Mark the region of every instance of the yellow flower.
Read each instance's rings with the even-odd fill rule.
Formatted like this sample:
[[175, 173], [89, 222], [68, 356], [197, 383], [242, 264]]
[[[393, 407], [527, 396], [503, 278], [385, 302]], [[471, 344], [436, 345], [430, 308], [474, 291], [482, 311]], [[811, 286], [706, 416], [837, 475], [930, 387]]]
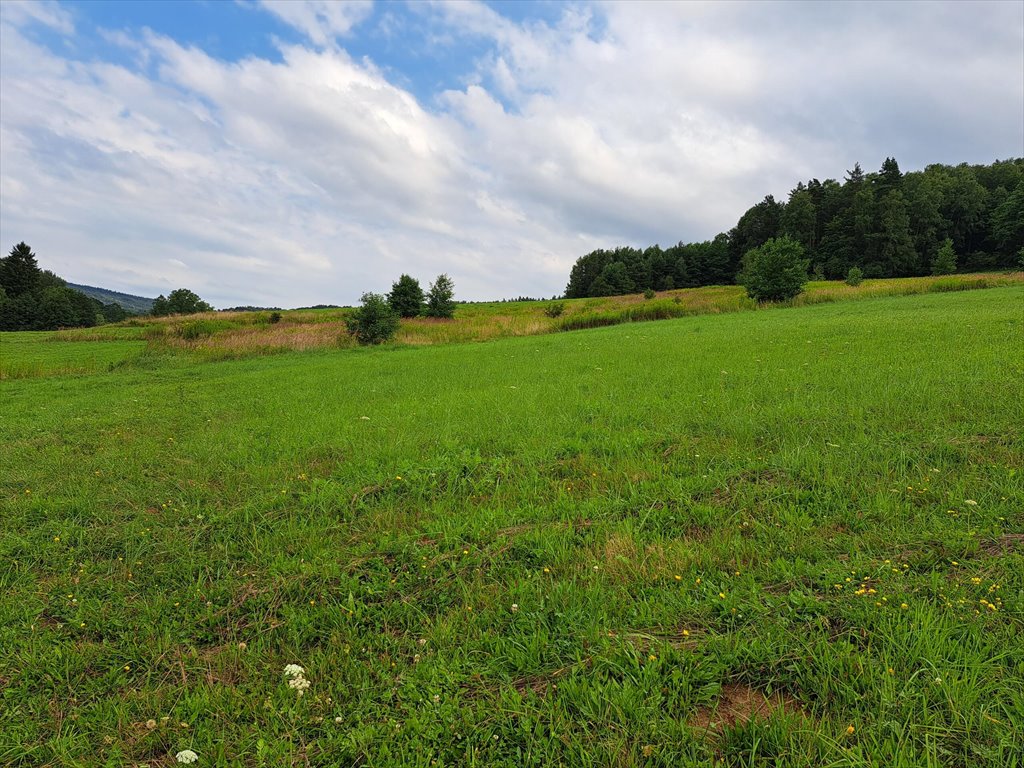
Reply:
[[855, 731], [855, 729], [853, 725], [851, 725], [847, 727], [846, 731], [847, 735], [852, 735]]
[[721, 592], [720, 591], [719, 596], [721, 599], [725, 599], [726, 597], [726, 596], [724, 592]]
[[908, 604], [904, 602], [903, 604], [902, 602], [900, 608], [905, 610], [909, 608]]

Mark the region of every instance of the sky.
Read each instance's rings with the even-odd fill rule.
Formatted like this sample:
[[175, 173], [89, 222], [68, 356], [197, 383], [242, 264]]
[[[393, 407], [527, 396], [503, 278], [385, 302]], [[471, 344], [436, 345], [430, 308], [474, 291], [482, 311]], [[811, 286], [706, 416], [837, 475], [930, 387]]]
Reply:
[[869, 172], [893, 155], [905, 172], [934, 163], [983, 163], [1024, 155], [1024, 2], [553, 2], [411, 2], [288, 0], [27, 2], [0, 1], [0, 249], [27, 241], [43, 266], [71, 281], [150, 297], [186, 286], [218, 307], [354, 304], [365, 291], [385, 293], [403, 272], [427, 284], [442, 272], [452, 276], [460, 300], [558, 296], [576, 259], [595, 248], [711, 240], [768, 193], [783, 200], [799, 180], [840, 178], [857, 161]]

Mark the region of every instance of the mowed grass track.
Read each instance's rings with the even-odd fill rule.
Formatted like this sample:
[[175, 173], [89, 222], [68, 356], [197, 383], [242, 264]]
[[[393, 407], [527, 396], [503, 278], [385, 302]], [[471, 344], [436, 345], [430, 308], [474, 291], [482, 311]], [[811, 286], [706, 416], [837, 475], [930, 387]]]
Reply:
[[[252, 360], [3, 382], [0, 562], [0, 763], [16, 765], [171, 765], [175, 752], [190, 747], [210, 766], [685, 766], [689, 765], [1014, 766], [1024, 765], [1024, 442], [1024, 290], [1001, 288], [639, 324], [470, 345], [289, 354]], [[299, 698], [282, 676], [288, 662], [305, 666], [312, 688]]]

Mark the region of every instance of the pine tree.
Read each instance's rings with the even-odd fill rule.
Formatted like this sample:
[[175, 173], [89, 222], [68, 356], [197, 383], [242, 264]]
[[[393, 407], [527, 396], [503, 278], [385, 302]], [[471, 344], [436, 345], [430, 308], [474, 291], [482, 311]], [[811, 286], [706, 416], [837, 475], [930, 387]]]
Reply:
[[35, 290], [38, 284], [41, 273], [35, 255], [26, 243], [21, 242], [14, 246], [7, 257], [0, 260], [0, 284], [4, 289], [8, 297], [12, 299]]
[[398, 280], [392, 285], [392, 289], [387, 296], [388, 303], [403, 318], [416, 317], [423, 312], [425, 300], [424, 294], [419, 281], [406, 274], [402, 274]]

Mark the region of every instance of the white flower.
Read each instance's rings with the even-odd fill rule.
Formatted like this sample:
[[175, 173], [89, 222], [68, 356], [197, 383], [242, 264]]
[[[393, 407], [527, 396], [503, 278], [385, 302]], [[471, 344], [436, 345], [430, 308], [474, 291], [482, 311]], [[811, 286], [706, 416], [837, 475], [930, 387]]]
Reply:
[[338, 717], [335, 717], [334, 721], [336, 724], [340, 724], [344, 722], [344, 718], [340, 716], [336, 716]]
[[974, 500], [970, 499], [964, 501], [966, 505], [974, 506], [978, 506], [978, 502]]
[[297, 664], [287, 664], [284, 669], [284, 676], [291, 678], [304, 676], [305, 672], [304, 668]]
[[511, 606], [511, 612], [516, 614], [519, 610], [519, 605], [515, 603], [514, 602]]
[[185, 749], [176, 754], [175, 758], [178, 763], [187, 764], [196, 763], [199, 759], [198, 754], [189, 749]]

